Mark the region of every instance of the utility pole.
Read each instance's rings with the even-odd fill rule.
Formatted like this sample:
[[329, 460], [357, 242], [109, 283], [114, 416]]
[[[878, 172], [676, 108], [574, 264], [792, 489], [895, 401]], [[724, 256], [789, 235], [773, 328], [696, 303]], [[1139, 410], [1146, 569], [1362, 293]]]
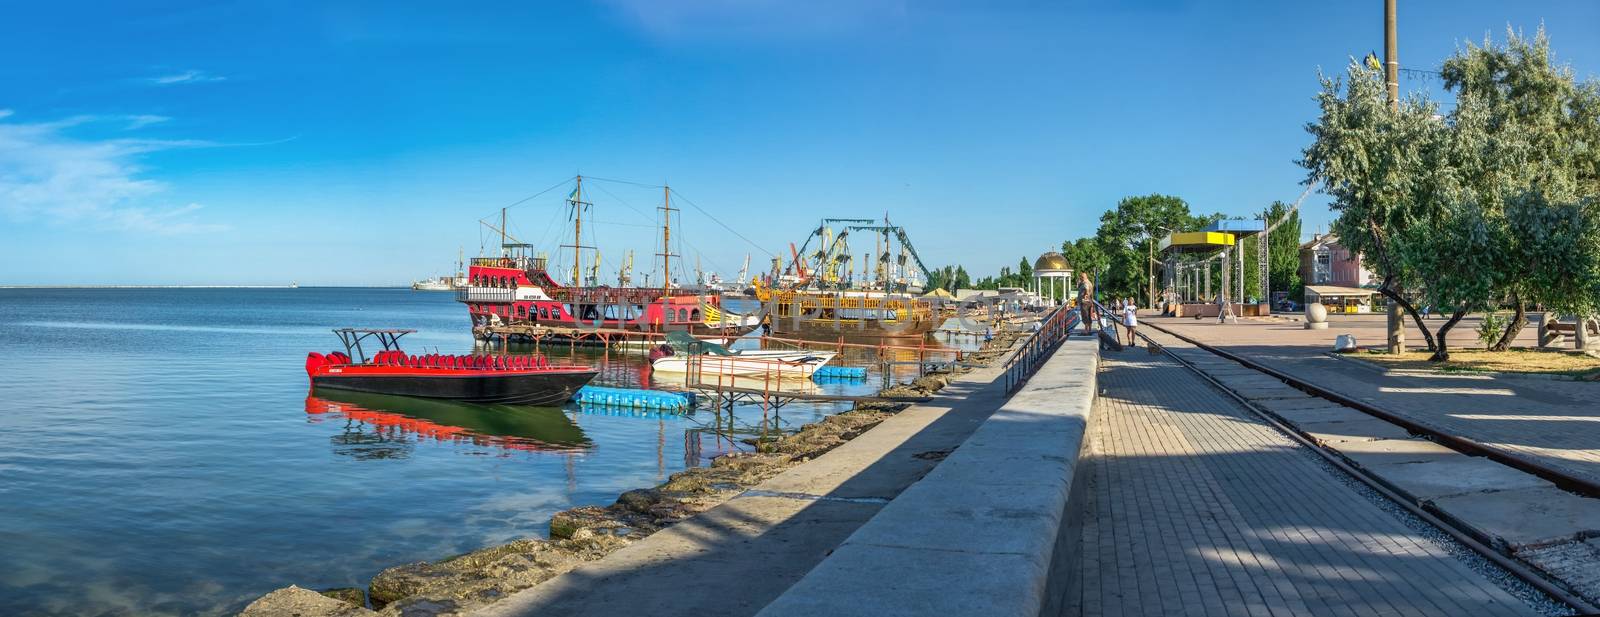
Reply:
[[[1399, 67], [1397, 37], [1397, 23], [1396, 0], [1384, 0], [1385, 75], [1389, 105], [1393, 112], [1398, 113], [1399, 107], [1398, 75]], [[1402, 311], [1397, 301], [1388, 302], [1387, 317], [1388, 352], [1396, 354], [1406, 352], [1405, 332]], [[1398, 296], [1404, 290], [1396, 289]]]

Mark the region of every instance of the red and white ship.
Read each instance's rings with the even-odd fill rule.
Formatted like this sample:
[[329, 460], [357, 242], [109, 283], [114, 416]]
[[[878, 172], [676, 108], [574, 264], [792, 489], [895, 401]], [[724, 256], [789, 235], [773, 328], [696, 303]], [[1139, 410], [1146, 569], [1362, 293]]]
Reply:
[[[582, 176], [567, 201], [574, 224], [573, 243], [561, 247], [573, 250], [574, 267], [572, 284], [559, 284], [547, 269], [547, 258], [530, 254], [533, 246], [513, 241], [505, 233], [504, 211], [499, 231], [503, 240], [499, 257], [478, 257], [470, 260], [465, 287], [457, 290], [457, 300], [467, 305], [476, 338], [484, 340], [525, 337], [536, 330], [544, 341], [553, 339], [595, 342], [630, 338], [656, 338], [668, 332], [685, 332], [695, 337], [726, 342], [749, 332], [759, 325], [752, 320], [722, 311], [720, 294], [705, 295], [670, 285], [670, 251], [661, 252], [664, 280], [669, 282], [661, 287], [605, 286], [592, 279], [587, 285], [581, 282], [583, 250], [594, 248], [582, 244], [583, 211], [588, 204], [582, 201]], [[670, 189], [665, 189], [663, 205], [663, 246], [670, 246]], [[606, 337], [574, 336], [573, 332], [605, 332]]]

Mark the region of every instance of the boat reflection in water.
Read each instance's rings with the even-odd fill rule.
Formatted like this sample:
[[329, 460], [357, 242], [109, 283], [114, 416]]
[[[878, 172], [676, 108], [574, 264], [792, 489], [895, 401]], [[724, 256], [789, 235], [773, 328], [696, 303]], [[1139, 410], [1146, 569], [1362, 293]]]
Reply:
[[590, 448], [593, 444], [560, 408], [470, 403], [325, 389], [308, 393], [304, 408], [312, 422], [345, 420], [346, 432], [332, 438], [337, 453], [363, 459], [407, 457], [415, 444], [428, 440], [443, 443], [467, 444], [510, 451], [576, 451]]

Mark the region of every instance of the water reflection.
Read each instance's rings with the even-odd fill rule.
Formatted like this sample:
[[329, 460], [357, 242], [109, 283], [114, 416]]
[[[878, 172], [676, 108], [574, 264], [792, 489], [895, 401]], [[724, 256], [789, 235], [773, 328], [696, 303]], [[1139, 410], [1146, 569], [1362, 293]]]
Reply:
[[580, 428], [559, 408], [471, 403], [324, 389], [312, 391], [305, 400], [305, 410], [312, 423], [345, 421], [344, 432], [330, 437], [335, 453], [359, 459], [407, 458], [417, 443], [424, 441], [473, 445], [510, 451], [571, 451], [589, 448], [593, 444]]

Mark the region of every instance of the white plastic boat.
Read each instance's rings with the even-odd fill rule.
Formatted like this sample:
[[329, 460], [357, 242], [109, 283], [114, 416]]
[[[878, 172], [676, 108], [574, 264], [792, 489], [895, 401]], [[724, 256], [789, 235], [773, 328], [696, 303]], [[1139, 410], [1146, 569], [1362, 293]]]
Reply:
[[652, 350], [650, 354], [652, 371], [667, 373], [699, 374], [702, 379], [709, 376], [793, 378], [809, 378], [815, 370], [831, 361], [838, 353], [829, 351], [795, 350], [746, 350], [730, 351], [720, 345], [691, 339], [685, 335], [680, 337], [669, 335], [667, 343]]

